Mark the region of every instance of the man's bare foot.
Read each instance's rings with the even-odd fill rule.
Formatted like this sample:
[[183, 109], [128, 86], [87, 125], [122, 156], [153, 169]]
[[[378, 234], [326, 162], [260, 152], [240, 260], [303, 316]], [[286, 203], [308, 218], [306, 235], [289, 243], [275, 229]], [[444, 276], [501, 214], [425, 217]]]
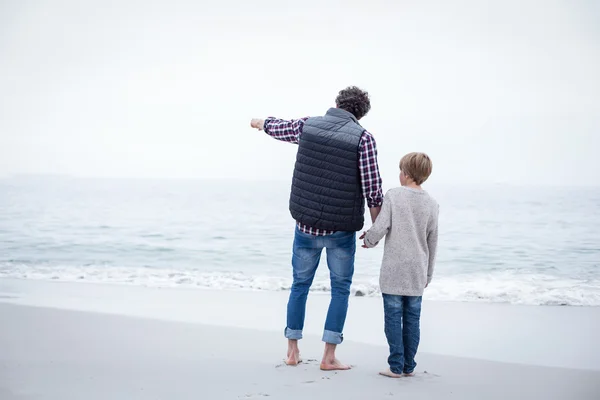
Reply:
[[302, 362], [299, 351], [291, 351], [293, 352], [288, 352], [288, 355], [286, 361], [285, 360], [286, 365], [291, 366], [296, 366], [300, 363]]
[[403, 376], [408, 377], [414, 377], [415, 375], [415, 373], [413, 372], [409, 373], [404, 373]]
[[380, 375], [385, 376], [391, 378], [399, 378], [403, 377], [403, 374], [397, 374], [393, 372], [388, 368], [388, 369], [379, 373]]
[[296, 366], [300, 363], [302, 362], [300, 355], [300, 352], [298, 346], [298, 340], [290, 339], [288, 340], [288, 344], [287, 357], [285, 363], [289, 366]]
[[325, 343], [325, 349], [321, 364], [320, 365], [320, 369], [324, 371], [331, 371], [348, 370], [352, 368], [347, 365], [342, 364], [335, 356], [335, 351], [337, 347], [337, 344]]
[[324, 359], [320, 365], [320, 369], [324, 371], [330, 371], [347, 370], [351, 369], [351, 367], [347, 365], [342, 364], [339, 360], [335, 359], [332, 361], [325, 361]]

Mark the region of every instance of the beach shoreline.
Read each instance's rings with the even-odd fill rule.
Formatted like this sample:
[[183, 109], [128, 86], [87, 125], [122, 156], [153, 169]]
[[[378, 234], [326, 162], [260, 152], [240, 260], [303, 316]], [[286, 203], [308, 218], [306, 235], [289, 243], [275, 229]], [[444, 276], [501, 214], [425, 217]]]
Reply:
[[[422, 334], [420, 352], [520, 364], [579, 369], [600, 370], [600, 344], [593, 333], [600, 331], [600, 307], [519, 306], [506, 304], [468, 303], [428, 301], [425, 295], [421, 325]], [[200, 290], [196, 289], [150, 288], [135, 286], [0, 279], [0, 302], [23, 305], [120, 315], [178, 322], [184, 322], [225, 327], [251, 329], [278, 333], [282, 342], [288, 292]], [[382, 302], [380, 298], [351, 297], [344, 335], [346, 340], [379, 346], [385, 345]], [[321, 336], [329, 299], [329, 295], [316, 293], [309, 296], [305, 335]]]
[[398, 380], [378, 376], [377, 372], [386, 367], [387, 347], [348, 341], [341, 347], [340, 356], [354, 366], [350, 372], [328, 373], [319, 370], [318, 361], [322, 346], [317, 336], [308, 335], [301, 345], [305, 362], [298, 367], [286, 367], [283, 362], [284, 341], [277, 332], [143, 318], [130, 316], [2, 303], [0, 305], [3, 328], [0, 333], [0, 396], [3, 400], [72, 399], [258, 399], [300, 399], [309, 398], [384, 399], [407, 395], [419, 399], [458, 398], [463, 399], [594, 399], [600, 388], [600, 371], [580, 370], [522, 365], [424, 353], [418, 355], [417, 377]]

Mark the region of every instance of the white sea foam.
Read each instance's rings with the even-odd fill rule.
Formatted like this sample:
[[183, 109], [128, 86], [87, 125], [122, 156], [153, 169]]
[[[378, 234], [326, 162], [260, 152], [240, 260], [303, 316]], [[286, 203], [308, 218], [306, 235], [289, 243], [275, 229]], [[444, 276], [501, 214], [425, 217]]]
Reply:
[[[499, 302], [512, 304], [535, 305], [600, 306], [600, 280], [561, 279], [551, 276], [539, 274], [523, 274], [510, 271], [499, 273], [478, 273], [436, 277], [424, 294], [427, 300], [448, 301]], [[220, 272], [202, 272], [198, 270], [176, 270], [153, 268], [137, 268], [94, 266], [77, 267], [71, 266], [32, 266], [21, 264], [0, 264], [0, 277], [8, 278], [136, 285], [152, 287], [175, 287], [238, 290], [257, 290], [276, 291], [289, 290], [291, 286], [291, 279], [282, 277], [250, 276], [242, 273]], [[352, 294], [356, 296], [380, 296], [377, 278], [357, 276], [352, 286]], [[330, 282], [324, 277], [317, 277], [311, 289], [315, 292], [331, 292]]]

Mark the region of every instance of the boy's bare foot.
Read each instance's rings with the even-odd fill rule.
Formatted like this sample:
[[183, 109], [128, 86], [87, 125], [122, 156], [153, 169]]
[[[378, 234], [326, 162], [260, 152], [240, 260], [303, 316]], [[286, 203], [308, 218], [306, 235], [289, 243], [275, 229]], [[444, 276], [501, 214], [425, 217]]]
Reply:
[[415, 373], [413, 372], [409, 373], [404, 373], [403, 376], [408, 377], [414, 377], [415, 375]]
[[397, 374], [393, 372], [388, 368], [388, 369], [379, 373], [380, 375], [385, 376], [391, 378], [399, 378], [403, 377], [403, 374]]
[[320, 365], [320, 369], [323, 371], [330, 371], [347, 370], [351, 369], [351, 367], [347, 365], [342, 364], [339, 360], [335, 359], [331, 361], [329, 361], [323, 360], [321, 364]]

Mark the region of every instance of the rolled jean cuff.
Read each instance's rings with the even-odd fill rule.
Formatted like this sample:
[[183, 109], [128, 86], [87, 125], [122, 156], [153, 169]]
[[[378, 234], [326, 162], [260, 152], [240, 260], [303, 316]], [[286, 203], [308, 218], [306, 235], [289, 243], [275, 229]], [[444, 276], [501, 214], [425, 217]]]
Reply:
[[293, 330], [289, 328], [286, 327], [285, 332], [285, 337], [288, 339], [294, 340], [298, 340], [302, 339], [303, 335], [302, 334], [302, 330]]
[[341, 333], [325, 330], [323, 336], [322, 341], [331, 344], [341, 344], [343, 341], [343, 334]]
[[395, 368], [390, 366], [390, 371], [394, 373], [395, 374], [401, 375], [406, 372], [403, 371], [402, 368], [398, 369], [399, 368]]

